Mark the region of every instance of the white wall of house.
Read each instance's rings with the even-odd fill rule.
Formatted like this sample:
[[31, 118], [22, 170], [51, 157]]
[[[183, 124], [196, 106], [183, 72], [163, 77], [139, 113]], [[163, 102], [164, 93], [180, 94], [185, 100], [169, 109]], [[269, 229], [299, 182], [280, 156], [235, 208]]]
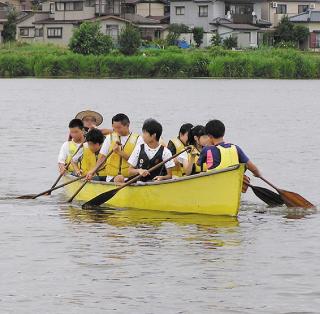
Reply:
[[164, 16], [164, 4], [162, 3], [156, 3], [150, 2], [150, 6], [149, 3], [137, 3], [136, 6], [136, 14], [146, 17], [149, 16]]
[[[315, 5], [315, 10], [320, 10], [320, 2], [313, 1], [315, 2], [309, 1], [304, 2], [302, 1], [292, 1], [294, 2], [288, 1], [273, 1], [278, 4], [276, 5], [280, 8], [280, 5], [286, 5], [286, 14], [277, 14], [277, 8], [273, 8], [272, 6], [273, 2], [269, 1], [264, 1], [266, 2], [262, 2], [262, 18], [266, 20], [269, 20], [272, 24], [272, 26], [277, 26], [281, 20], [283, 16], [287, 15], [290, 17], [299, 14], [298, 7], [300, 5], [307, 5], [310, 7], [311, 3]], [[278, 11], [279, 13], [279, 8]]]
[[[62, 24], [47, 24], [43, 25], [43, 40], [46, 42], [55, 44], [63, 46], [67, 46], [68, 45], [73, 34], [73, 30], [76, 26], [72, 24], [64, 24], [60, 23]], [[50, 37], [50, 32], [54, 31], [52, 30], [55, 29], [62, 29], [61, 37], [55, 37], [57, 38]]]
[[[210, 32], [212, 28], [209, 23], [215, 18], [220, 17], [224, 17], [225, 13], [225, 4], [223, 1], [209, 2], [180, 1], [179, 1], [171, 1], [170, 8], [170, 23], [175, 23], [184, 24], [192, 28], [196, 26], [197, 27], [202, 27], [206, 32]], [[199, 16], [199, 6], [208, 6], [208, 16], [202, 16], [204, 17]], [[179, 15], [179, 8], [184, 7], [184, 14]]]
[[[188, 44], [195, 45], [196, 45], [196, 43], [193, 38], [193, 33], [182, 33], [179, 38], [181, 40], [185, 40]], [[203, 42], [200, 47], [202, 48], [210, 46], [211, 42], [211, 39], [213, 35], [213, 33], [204, 33], [203, 40]]]

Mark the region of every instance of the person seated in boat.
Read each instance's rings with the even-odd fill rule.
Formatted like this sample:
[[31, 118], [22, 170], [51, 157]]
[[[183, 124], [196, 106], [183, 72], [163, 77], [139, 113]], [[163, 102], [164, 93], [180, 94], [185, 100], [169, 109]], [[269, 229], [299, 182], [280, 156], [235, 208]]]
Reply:
[[112, 118], [113, 133], [108, 135], [106, 137], [100, 150], [100, 156], [97, 162], [95, 167], [88, 172], [86, 178], [87, 180], [91, 180], [99, 167], [106, 162], [106, 176], [107, 174], [106, 182], [113, 182], [115, 177], [119, 175], [123, 176], [125, 178], [129, 178], [129, 173], [128, 171], [129, 167], [128, 160], [134, 149], [137, 144], [141, 144], [143, 141], [141, 137], [137, 134], [130, 132], [130, 121], [127, 115], [120, 113]]
[[[179, 132], [178, 137], [173, 139], [168, 142], [167, 148], [171, 151], [172, 155], [174, 155], [177, 153], [181, 152], [188, 144], [188, 140], [189, 132], [193, 126], [191, 123], [186, 123], [181, 126]], [[172, 173], [173, 177], [180, 177], [184, 175], [185, 174], [188, 167], [188, 156], [187, 152], [183, 152], [185, 153], [181, 153], [178, 157], [174, 159], [175, 165], [174, 170], [173, 168]]]
[[144, 182], [153, 180], [160, 181], [170, 179], [172, 178], [172, 169], [175, 165], [173, 160], [168, 161], [165, 165], [151, 172], [147, 170], [151, 168], [165, 160], [170, 158], [172, 155], [169, 149], [165, 146], [161, 145], [159, 141], [162, 133], [162, 125], [157, 121], [153, 119], [147, 119], [144, 123], [142, 129], [144, 143], [138, 143], [135, 148], [128, 161], [129, 165], [129, 174], [133, 176], [137, 175], [141, 175], [143, 177], [139, 180]]
[[205, 162], [200, 165], [197, 164], [200, 154], [203, 148], [209, 144], [209, 139], [207, 133], [206, 135], [205, 127], [201, 125], [198, 125], [194, 127], [189, 131], [188, 142], [188, 144], [193, 146], [193, 148], [189, 154], [188, 153], [189, 159], [189, 161], [188, 166], [186, 170], [186, 175], [190, 175], [197, 174], [201, 172], [205, 172], [207, 170]]
[[205, 130], [208, 135], [209, 139], [209, 146], [204, 147], [201, 152], [197, 163], [200, 167], [205, 162], [208, 170], [215, 169], [222, 169], [242, 163], [246, 164], [246, 168], [250, 170], [256, 177], [260, 177], [260, 171], [256, 166], [247, 156], [239, 146], [225, 142], [224, 138], [225, 132], [225, 125], [219, 120], [211, 120], [205, 125]]
[[[85, 110], [78, 113], [77, 114], [75, 118], [79, 119], [83, 121], [85, 133], [89, 132], [90, 130], [95, 129], [102, 124], [103, 120], [103, 116], [99, 113], [91, 110]], [[104, 128], [99, 130], [104, 134], [102, 135], [107, 135], [112, 133], [112, 130], [110, 129], [109, 129]]]
[[[104, 141], [104, 135], [100, 130], [96, 129], [92, 129], [87, 133], [86, 138], [87, 142], [85, 143], [82, 151], [77, 153], [72, 160], [72, 165], [74, 170], [74, 174], [78, 176], [86, 175], [88, 172], [96, 166], [97, 161], [101, 156], [99, 153], [101, 148]], [[105, 165], [102, 165], [100, 169], [96, 173], [92, 180], [101, 181], [106, 181], [106, 174]]]
[[[64, 142], [62, 146], [61, 147], [58, 158], [58, 165], [60, 174], [64, 174], [67, 171], [71, 173], [74, 170], [71, 164], [66, 170], [66, 166], [69, 162], [76, 152], [78, 148], [85, 140], [84, 131], [84, 127], [83, 122], [79, 119], [72, 119], [69, 124], [69, 130], [71, 138], [69, 141]], [[82, 151], [82, 147], [79, 151], [80, 152]]]

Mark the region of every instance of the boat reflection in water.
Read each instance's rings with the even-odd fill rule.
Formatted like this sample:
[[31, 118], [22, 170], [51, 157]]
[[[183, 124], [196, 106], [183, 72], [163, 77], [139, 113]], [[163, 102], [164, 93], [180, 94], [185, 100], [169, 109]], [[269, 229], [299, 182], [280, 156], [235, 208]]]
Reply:
[[181, 214], [173, 212], [169, 212], [129, 209], [98, 208], [100, 210], [84, 210], [78, 207], [72, 206], [66, 206], [61, 208], [61, 214], [75, 223], [104, 224], [122, 229], [127, 228], [133, 228], [137, 230], [143, 230], [147, 235], [154, 234], [158, 231], [162, 233], [166, 229], [165, 235], [170, 237], [170, 231], [176, 230], [172, 233], [176, 236], [180, 236], [185, 240], [193, 242], [195, 241], [200, 242], [209, 248], [214, 248], [224, 246], [237, 246], [240, 242], [238, 234], [239, 232], [239, 222], [237, 217], [194, 214]]

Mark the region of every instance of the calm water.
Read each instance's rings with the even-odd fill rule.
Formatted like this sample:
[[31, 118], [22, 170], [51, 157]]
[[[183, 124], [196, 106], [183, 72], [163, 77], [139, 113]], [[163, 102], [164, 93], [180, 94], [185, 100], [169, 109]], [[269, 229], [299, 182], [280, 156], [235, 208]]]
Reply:
[[[62, 192], [33, 201], [7, 199], [13, 196], [39, 192], [50, 187], [56, 177], [56, 158], [61, 143], [66, 139], [68, 122], [78, 111], [89, 108], [102, 112], [106, 119], [104, 126], [109, 127], [112, 114], [125, 111], [131, 117], [133, 130], [139, 131], [144, 118], [155, 117], [163, 123], [166, 139], [176, 135], [179, 125], [184, 122], [204, 123], [210, 118], [221, 118], [228, 127], [227, 140], [239, 144], [261, 168], [264, 175], [279, 186], [299, 193], [319, 206], [320, 202], [320, 151], [320, 96], [319, 81], [225, 80], [0, 80], [1, 145], [0, 162], [0, 313], [262, 313], [320, 313], [320, 215], [314, 212], [290, 211], [282, 208], [268, 209], [249, 191], [244, 197], [239, 218], [220, 218], [197, 215], [183, 215], [133, 211], [111, 211], [100, 214], [80, 211], [78, 203], [68, 207]], [[255, 178], [254, 184], [262, 184]]]

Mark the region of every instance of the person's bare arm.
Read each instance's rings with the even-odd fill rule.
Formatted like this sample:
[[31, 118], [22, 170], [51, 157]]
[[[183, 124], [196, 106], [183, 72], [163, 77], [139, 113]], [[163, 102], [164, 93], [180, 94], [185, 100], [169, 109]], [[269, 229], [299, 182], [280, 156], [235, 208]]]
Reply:
[[261, 175], [260, 171], [254, 163], [249, 160], [246, 165], [248, 170], [250, 170], [253, 174], [256, 177], [260, 177]]
[[113, 130], [111, 129], [100, 129], [100, 131], [101, 131], [103, 135], [108, 135], [113, 133]]
[[148, 170], [144, 169], [137, 169], [131, 166], [130, 166], [128, 170], [130, 175], [134, 176], [135, 175], [140, 175], [144, 177], [148, 176], [150, 173], [149, 174]]
[[66, 171], [65, 164], [63, 163], [58, 163], [59, 173], [63, 175]]
[[71, 163], [71, 164], [73, 168], [75, 173], [79, 176], [83, 173], [82, 172], [80, 168], [79, 168], [77, 163], [72, 160]]
[[172, 178], [172, 168], [166, 169], [167, 171], [167, 175], [161, 176], [156, 176], [153, 180], [155, 181], [159, 181], [168, 180]]

